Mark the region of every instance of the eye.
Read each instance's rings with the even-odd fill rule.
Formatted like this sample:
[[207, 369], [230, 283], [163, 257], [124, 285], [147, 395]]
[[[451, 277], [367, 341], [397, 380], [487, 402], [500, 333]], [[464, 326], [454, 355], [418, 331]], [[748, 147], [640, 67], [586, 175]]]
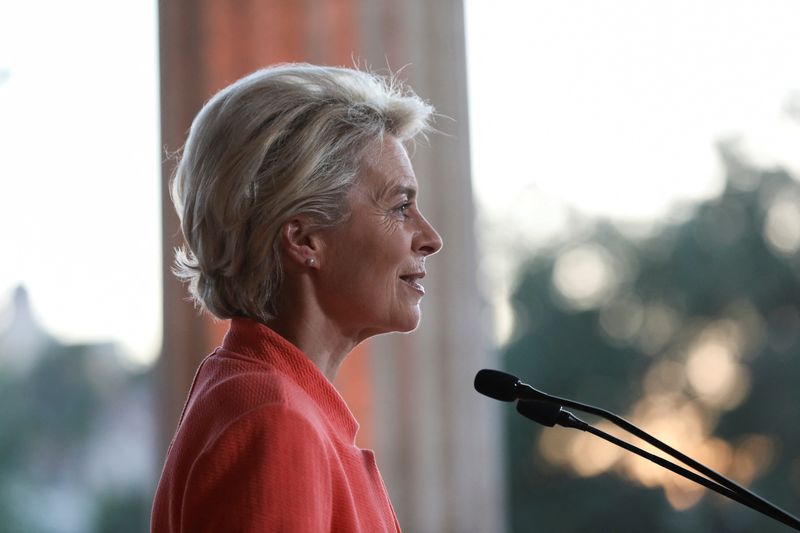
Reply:
[[414, 203], [410, 202], [406, 202], [402, 204], [395, 208], [395, 211], [405, 217], [408, 217], [408, 210], [412, 208]]

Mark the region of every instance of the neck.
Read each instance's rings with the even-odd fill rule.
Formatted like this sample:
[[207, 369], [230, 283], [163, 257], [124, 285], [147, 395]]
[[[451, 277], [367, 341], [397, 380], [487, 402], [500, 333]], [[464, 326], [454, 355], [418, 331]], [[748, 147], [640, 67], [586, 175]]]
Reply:
[[340, 366], [344, 359], [355, 347], [360, 342], [356, 338], [343, 334], [335, 324], [320, 313], [303, 312], [300, 308], [281, 312], [278, 317], [268, 322], [268, 326], [298, 348], [319, 368], [329, 381], [333, 382]]

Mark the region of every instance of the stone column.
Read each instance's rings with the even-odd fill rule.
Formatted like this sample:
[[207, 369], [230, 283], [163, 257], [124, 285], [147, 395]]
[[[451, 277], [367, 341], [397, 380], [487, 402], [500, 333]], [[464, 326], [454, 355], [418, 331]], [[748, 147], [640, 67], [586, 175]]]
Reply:
[[300, 2], [276, 0], [160, 0], [159, 5], [160, 30], [161, 110], [162, 145], [165, 150], [162, 181], [164, 313], [164, 337], [159, 367], [161, 386], [161, 442], [164, 452], [171, 437], [199, 361], [217, 345], [227, 329], [227, 321], [216, 321], [200, 315], [187, 300], [187, 291], [170, 272], [175, 247], [181, 243], [179, 224], [169, 197], [168, 183], [176, 161], [167, 156], [179, 150], [185, 141], [192, 120], [204, 103], [218, 90], [257, 68], [280, 62], [303, 61], [334, 63], [345, 61], [354, 45], [354, 3], [350, 0], [327, 0], [323, 2]]
[[374, 68], [387, 67], [398, 70], [420, 96], [431, 101], [440, 115], [428, 145], [419, 145], [412, 160], [420, 184], [422, 209], [444, 238], [444, 249], [430, 260], [425, 286], [430, 289], [423, 302], [423, 321], [418, 331], [409, 335], [391, 335], [375, 338], [373, 349], [378, 457], [403, 527], [416, 532], [497, 532], [505, 529], [505, 520], [498, 406], [475, 393], [472, 384], [477, 369], [497, 365], [489, 344], [488, 308], [478, 285], [472, 189], [471, 185], [463, 9], [461, 0], [414, 1], [362, 0], [360, 29], [363, 55], [358, 57]]

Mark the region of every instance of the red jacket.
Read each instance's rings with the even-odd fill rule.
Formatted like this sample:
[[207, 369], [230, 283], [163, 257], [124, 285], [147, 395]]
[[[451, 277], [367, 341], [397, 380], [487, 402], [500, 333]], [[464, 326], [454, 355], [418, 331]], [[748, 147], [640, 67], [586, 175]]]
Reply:
[[319, 370], [300, 350], [264, 325], [248, 319], [233, 319], [222, 345], [201, 363], [167, 457], [154, 500], [151, 524], [151, 532], [349, 532], [399, 531], [399, 526], [374, 459], [373, 451], [359, 449], [354, 443], [358, 425], [341, 396]]

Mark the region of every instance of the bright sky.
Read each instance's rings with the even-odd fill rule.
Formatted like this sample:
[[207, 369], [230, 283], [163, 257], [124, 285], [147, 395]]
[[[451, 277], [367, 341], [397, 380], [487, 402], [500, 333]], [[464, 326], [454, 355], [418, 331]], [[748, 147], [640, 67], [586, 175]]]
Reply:
[[474, 174], [477, 198], [490, 213], [508, 212], [524, 189], [531, 187], [586, 212], [626, 219], [648, 219], [664, 214], [676, 200], [705, 198], [719, 190], [721, 173], [714, 149], [714, 140], [740, 134], [757, 146], [758, 155], [790, 161], [800, 168], [800, 129], [781, 114], [791, 90], [800, 90], [800, 4], [795, 0], [723, 0], [615, 1], [575, 0], [568, 2], [493, 0], [466, 0]]
[[[800, 130], [782, 114], [790, 92], [800, 90], [800, 4], [795, 0], [678, 0], [642, 2], [636, 0], [549, 2], [541, 0], [466, 0], [474, 176], [477, 200], [488, 223], [506, 222], [527, 230], [532, 241], [564, 230], [563, 210], [553, 206], [570, 205], [591, 214], [646, 221], [664, 216], [676, 201], [712, 196], [722, 184], [712, 143], [721, 136], [742, 135], [749, 150], [764, 161], [780, 161], [800, 169]], [[148, 363], [156, 356], [161, 336], [159, 166], [156, 2], [87, 0], [31, 2], [0, 0], [0, 248], [6, 253], [0, 264], [0, 309], [7, 302], [11, 288], [22, 282], [28, 287], [38, 317], [49, 330], [71, 341], [118, 340], [136, 362]]]
[[585, 231], [585, 217], [608, 217], [642, 229], [686, 211], [675, 207], [714, 196], [721, 191], [723, 175], [714, 144], [722, 139], [740, 138], [743, 151], [761, 164], [781, 164], [800, 171], [800, 115], [791, 120], [784, 111], [793, 95], [795, 107], [800, 105], [800, 3], [795, 0], [665, 0], [644, 2], [637, 0], [551, 2], [542, 0], [465, 0], [474, 192], [479, 210], [481, 245], [503, 253], [482, 254], [481, 267], [492, 290], [487, 295], [494, 306], [495, 341], [502, 345], [512, 332], [513, 314], [509, 302], [519, 261], [544, 244]]
[[0, 86], [0, 248], [4, 252], [0, 267], [0, 310], [6, 306], [13, 286], [22, 283], [28, 287], [35, 312], [46, 328], [67, 341], [118, 340], [135, 360], [146, 362], [156, 356], [161, 334], [160, 224], [156, 1], [54, 0], [32, 2], [0, 0], [0, 69], [7, 73]]

